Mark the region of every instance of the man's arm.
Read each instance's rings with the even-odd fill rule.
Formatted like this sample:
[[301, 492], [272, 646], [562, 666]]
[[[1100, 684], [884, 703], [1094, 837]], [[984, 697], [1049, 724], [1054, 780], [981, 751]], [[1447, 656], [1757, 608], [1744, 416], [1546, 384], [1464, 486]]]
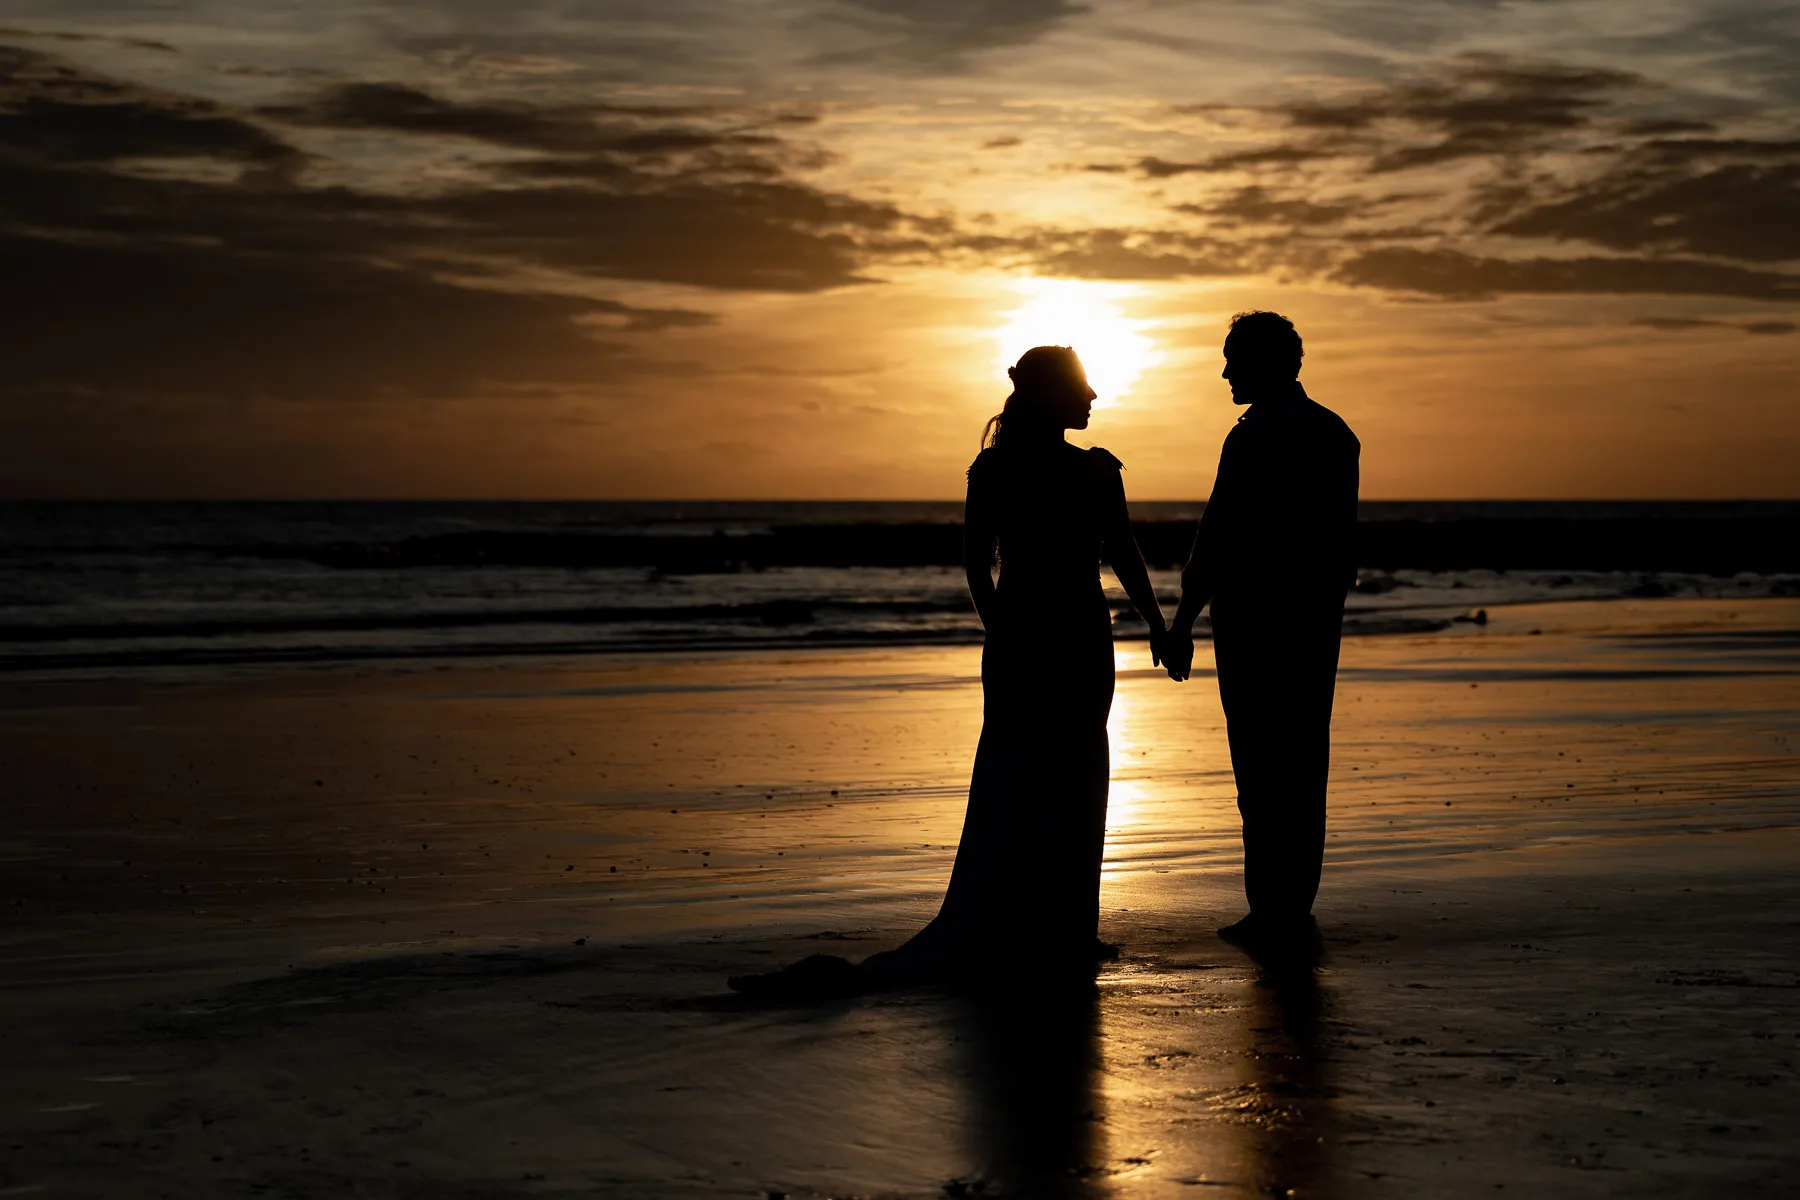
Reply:
[[1181, 597], [1171, 625], [1165, 659], [1171, 678], [1182, 682], [1190, 676], [1193, 651], [1192, 629], [1198, 617], [1216, 591], [1219, 573], [1227, 559], [1227, 550], [1235, 525], [1233, 497], [1236, 491], [1236, 458], [1232, 438], [1228, 435], [1222, 452], [1214, 486], [1200, 519], [1190, 557], [1183, 571]]
[[1223, 539], [1220, 529], [1224, 522], [1217, 484], [1199, 522], [1190, 556], [1181, 576], [1181, 595], [1172, 626], [1179, 635], [1191, 638], [1193, 625], [1215, 591], [1216, 568]]
[[1356, 547], [1360, 474], [1360, 443], [1351, 435], [1345, 471], [1342, 522], [1341, 564], [1345, 593], [1354, 587], [1357, 571], [1357, 558]]

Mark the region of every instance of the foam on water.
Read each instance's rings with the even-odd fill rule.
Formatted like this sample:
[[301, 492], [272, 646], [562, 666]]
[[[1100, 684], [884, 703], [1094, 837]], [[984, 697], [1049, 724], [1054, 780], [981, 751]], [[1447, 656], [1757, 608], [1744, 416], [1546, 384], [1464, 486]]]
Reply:
[[[17, 504], [0, 506], [0, 671], [42, 673], [180, 668], [194, 670], [397, 660], [554, 657], [623, 652], [974, 642], [981, 636], [954, 558], [960, 507], [953, 503], [655, 502], [397, 503]], [[1768, 570], [1749, 572], [1583, 568], [1562, 562], [1544, 569], [1394, 567], [1364, 572], [1345, 624], [1350, 634], [1412, 633], [1445, 627], [1482, 609], [1537, 601], [1650, 595], [1751, 596], [1800, 592], [1800, 575]], [[1367, 503], [1363, 519], [1374, 530], [1474, 528], [1485, 522], [1563, 522], [1589, 531], [1654, 522], [1714, 522], [1720, 530], [1800, 519], [1796, 504], [1577, 504], [1485, 503]], [[1137, 504], [1158, 593], [1173, 604], [1186, 531], [1202, 504]], [[1141, 637], [1143, 627], [1107, 574], [1121, 638]]]

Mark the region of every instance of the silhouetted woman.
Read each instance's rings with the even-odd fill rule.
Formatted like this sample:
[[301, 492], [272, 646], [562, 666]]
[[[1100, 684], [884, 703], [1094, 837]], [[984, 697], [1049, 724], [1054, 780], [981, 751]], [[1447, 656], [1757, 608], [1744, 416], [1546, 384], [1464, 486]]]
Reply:
[[1107, 721], [1115, 685], [1111, 616], [1098, 575], [1105, 556], [1150, 629], [1153, 656], [1160, 659], [1165, 625], [1129, 524], [1119, 460], [1102, 448], [1080, 449], [1063, 440], [1065, 430], [1086, 428], [1095, 395], [1072, 348], [1045, 345], [1027, 351], [1009, 371], [1015, 389], [984, 432], [985, 447], [969, 470], [963, 557], [972, 596], [985, 630], [983, 658], [984, 724], [975, 760], [965, 822], [950, 883], [936, 919], [901, 947], [869, 958], [859, 966], [819, 955], [773, 974], [732, 980], [744, 992], [830, 990], [1020, 971], [1091, 974], [1098, 954], [1098, 896], [1109, 779]]

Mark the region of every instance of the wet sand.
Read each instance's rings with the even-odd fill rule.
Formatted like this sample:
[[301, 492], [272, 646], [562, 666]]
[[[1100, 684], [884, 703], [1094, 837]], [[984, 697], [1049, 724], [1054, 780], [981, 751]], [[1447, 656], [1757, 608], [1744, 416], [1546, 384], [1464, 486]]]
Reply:
[[1125, 947], [1088, 994], [913, 992], [807, 1007], [757, 1007], [727, 993], [724, 976], [824, 949], [855, 956], [892, 944], [929, 915], [951, 860], [979, 717], [977, 651], [961, 648], [600, 660], [491, 669], [0, 684], [1, 847], [9, 882], [0, 932], [1, 1195], [735, 1196], [1148, 1195], [1789, 1195], [1799, 1183], [1800, 1051], [1800, 601], [1659, 601], [1494, 609], [1488, 626], [1347, 642], [1340, 690], [1319, 969], [1267, 971], [1211, 935], [1240, 912], [1235, 815], [1216, 690], [1208, 676], [1177, 687], [1122, 644], [1102, 933]]

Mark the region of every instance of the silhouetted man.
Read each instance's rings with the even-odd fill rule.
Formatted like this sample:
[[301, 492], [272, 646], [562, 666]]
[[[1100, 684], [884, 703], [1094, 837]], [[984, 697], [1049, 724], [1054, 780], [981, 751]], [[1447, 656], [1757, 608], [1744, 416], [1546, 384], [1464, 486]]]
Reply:
[[1354, 576], [1352, 541], [1356, 517], [1360, 444], [1343, 420], [1308, 397], [1297, 378], [1304, 350], [1292, 322], [1270, 311], [1236, 315], [1223, 347], [1233, 403], [1250, 406], [1226, 438], [1213, 491], [1201, 518], [1173, 625], [1167, 665], [1172, 678], [1185, 679], [1191, 669], [1193, 623], [1209, 600], [1218, 677], [1242, 819], [1249, 916], [1219, 933], [1243, 944], [1266, 944], [1310, 932], [1324, 845], [1330, 722], [1345, 596]]

